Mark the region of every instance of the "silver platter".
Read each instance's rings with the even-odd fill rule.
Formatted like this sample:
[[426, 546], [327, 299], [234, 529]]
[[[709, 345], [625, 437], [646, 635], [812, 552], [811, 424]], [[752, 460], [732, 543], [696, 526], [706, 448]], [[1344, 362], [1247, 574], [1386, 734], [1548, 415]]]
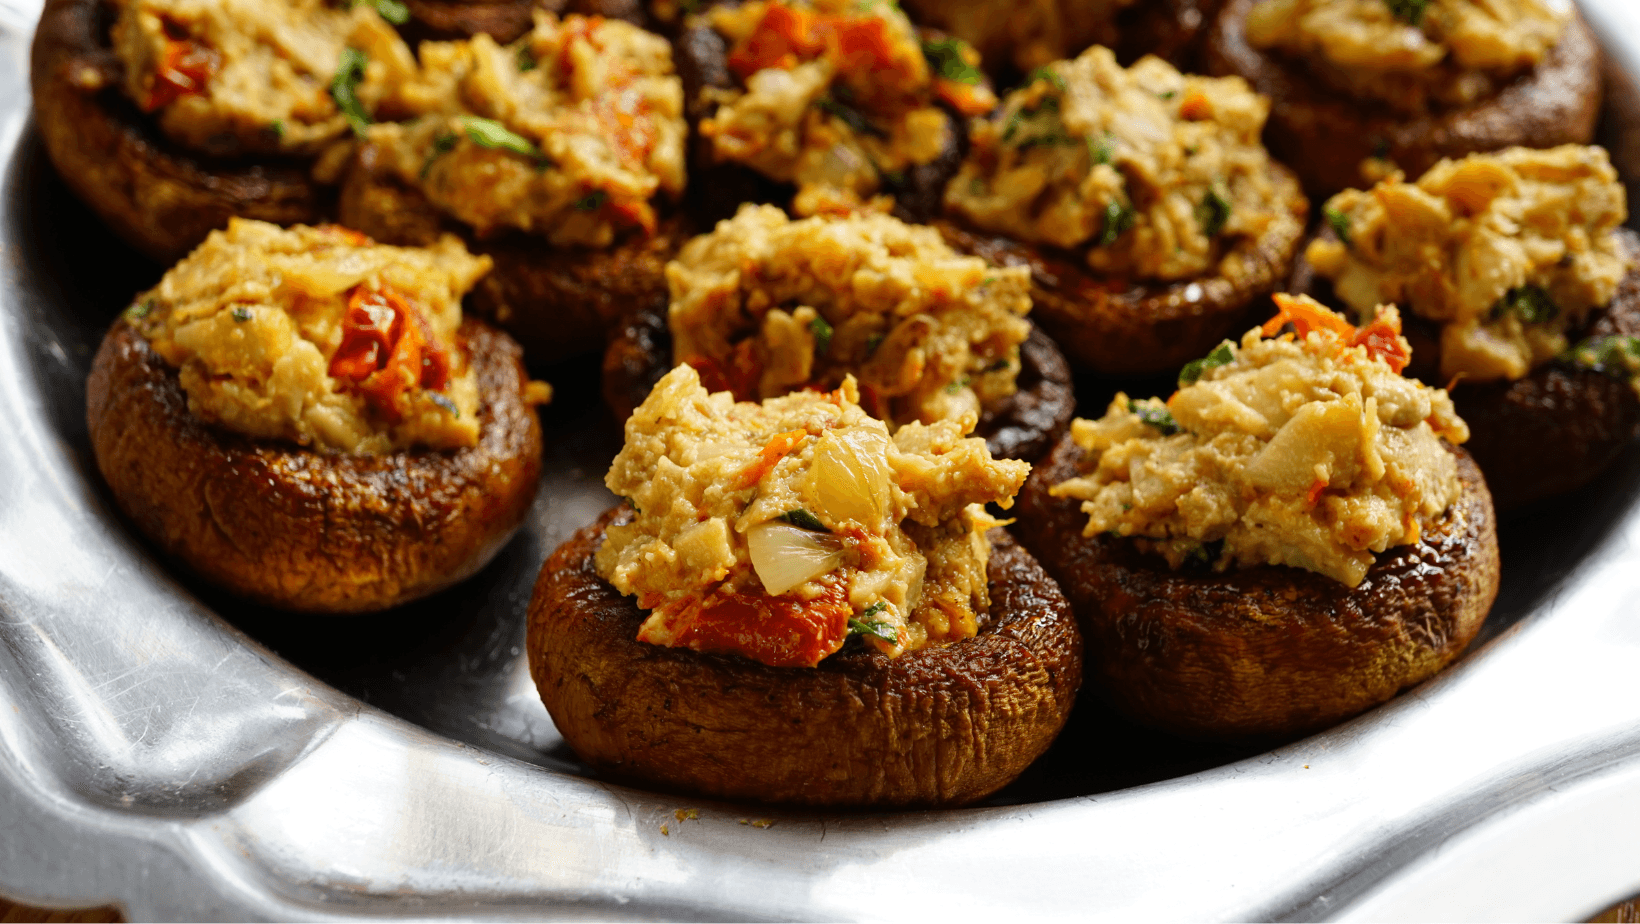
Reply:
[[[1640, 452], [1632, 452], [1596, 486], [1503, 523], [1505, 586], [1480, 642], [1450, 671], [1379, 709], [1323, 734], [1260, 755], [1181, 744], [1130, 728], [1085, 701], [1050, 755], [986, 807], [892, 816], [796, 814], [631, 790], [596, 780], [576, 763], [535, 696], [521, 652], [522, 618], [535, 572], [547, 551], [612, 501], [598, 482], [618, 436], [598, 405], [591, 366], [543, 370], [559, 387], [542, 490], [525, 532], [473, 581], [424, 603], [371, 619], [317, 619], [257, 610], [170, 572], [120, 519], [94, 470], [84, 425], [84, 379], [96, 342], [128, 297], [160, 274], [105, 233], [56, 179], [29, 122], [26, 59], [38, 2], [0, 1], [0, 617], [0, 891], [39, 905], [120, 904], [132, 919], [575, 918], [616, 919], [993, 919], [1014, 913], [1087, 919], [1577, 919], [1640, 890], [1640, 491]], [[1634, 0], [1587, 0], [1583, 7], [1611, 53], [1606, 139], [1626, 176], [1639, 177], [1640, 7]]]

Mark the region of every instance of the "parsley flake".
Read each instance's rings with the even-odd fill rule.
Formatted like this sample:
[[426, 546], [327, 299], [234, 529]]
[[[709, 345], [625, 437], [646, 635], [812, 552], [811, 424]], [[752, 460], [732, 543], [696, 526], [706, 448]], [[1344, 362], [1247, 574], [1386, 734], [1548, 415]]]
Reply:
[[1196, 382], [1206, 370], [1229, 364], [1234, 358], [1234, 351], [1229, 341], [1223, 341], [1205, 357], [1192, 361], [1184, 366], [1178, 377], [1178, 385], [1182, 387]]
[[356, 94], [357, 85], [362, 79], [369, 59], [361, 50], [349, 47], [343, 50], [338, 67], [330, 85], [330, 93], [340, 112], [344, 115], [356, 136], [363, 139], [371, 122]]

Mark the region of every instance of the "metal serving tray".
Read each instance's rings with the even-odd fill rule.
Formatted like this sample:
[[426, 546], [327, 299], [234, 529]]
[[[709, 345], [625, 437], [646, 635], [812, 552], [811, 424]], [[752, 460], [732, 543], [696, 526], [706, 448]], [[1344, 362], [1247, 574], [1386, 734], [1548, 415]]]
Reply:
[[[1640, 453], [1632, 452], [1597, 486], [1503, 523], [1504, 589], [1479, 643], [1447, 673], [1349, 724], [1261, 755], [1178, 743], [1129, 727], [1084, 701], [1059, 744], [1023, 778], [983, 808], [893, 815], [790, 813], [637, 791], [597, 781], [575, 762], [535, 695], [521, 651], [522, 619], [535, 572], [547, 551], [612, 501], [598, 483], [618, 437], [598, 404], [592, 366], [548, 370], [558, 388], [541, 493], [525, 531], [477, 578], [432, 600], [377, 617], [323, 620], [256, 609], [170, 573], [118, 517], [94, 469], [84, 425], [84, 379], [95, 346], [120, 307], [161, 273], [112, 239], [58, 182], [30, 126], [25, 64], [38, 0], [0, 0], [0, 628], [0, 890], [38, 905], [119, 903], [133, 919], [460, 917], [641, 919], [906, 918], [990, 919], [1009, 912], [1082, 918], [1383, 919], [1577, 918], [1640, 891], [1640, 478]], [[1584, 7], [1612, 53], [1607, 136], [1626, 176], [1640, 177], [1639, 99], [1627, 74], [1640, 74], [1640, 2], [1589, 0]]]

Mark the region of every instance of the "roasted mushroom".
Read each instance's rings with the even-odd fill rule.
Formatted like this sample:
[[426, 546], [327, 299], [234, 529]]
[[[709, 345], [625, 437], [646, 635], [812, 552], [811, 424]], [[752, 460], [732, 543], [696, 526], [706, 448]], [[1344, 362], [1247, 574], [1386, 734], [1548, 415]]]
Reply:
[[627, 310], [665, 298], [664, 265], [685, 234], [671, 204], [685, 186], [681, 89], [665, 39], [624, 22], [573, 15], [561, 19], [540, 13], [530, 33], [504, 47], [483, 34], [462, 42], [423, 43], [414, 82], [400, 89], [416, 116], [410, 121], [371, 125], [348, 170], [339, 204], [342, 222], [393, 244], [421, 245], [449, 232], [461, 235], [472, 250], [492, 256], [497, 266], [476, 291], [472, 309], [520, 338], [536, 361], [602, 348], [605, 334]]
[[[1206, 740], [1277, 741], [1312, 732], [1350, 717], [1433, 675], [1462, 652], [1483, 622], [1498, 589], [1498, 557], [1492, 505], [1478, 468], [1455, 443], [1466, 435], [1445, 394], [1397, 375], [1408, 353], [1391, 308], [1361, 331], [1309, 300], [1277, 296], [1283, 313], [1236, 345], [1227, 342], [1181, 376], [1181, 389], [1167, 403], [1117, 398], [1101, 421], [1081, 421], [1034, 473], [1022, 496], [1016, 532], [1065, 590], [1088, 638], [1088, 685], [1124, 715], [1174, 733]], [[1289, 323], [1297, 333], [1265, 340]]]
[[479, 321], [460, 321], [459, 296], [487, 266], [450, 239], [424, 252], [374, 246], [341, 229], [297, 227], [288, 231], [237, 219], [211, 237], [115, 323], [97, 354], [88, 386], [87, 418], [97, 463], [120, 508], [161, 550], [213, 583], [260, 603], [299, 611], [341, 613], [377, 610], [432, 593], [473, 574], [496, 553], [520, 524], [533, 498], [540, 465], [541, 432], [533, 408], [544, 386], [527, 381], [516, 343]]
[[752, 404], [704, 391], [693, 369], [682, 365], [668, 374], [627, 422], [627, 442], [605, 482], [629, 501], [562, 546], [544, 566], [531, 603], [528, 648], [532, 674], [557, 727], [581, 758], [598, 770], [641, 784], [717, 797], [824, 806], [885, 807], [957, 805], [981, 798], [1007, 783], [1042, 753], [1066, 720], [1080, 677], [1080, 639], [1064, 599], [1029, 555], [992, 527], [979, 501], [1009, 502], [1029, 467], [995, 459], [950, 421], [902, 426], [894, 436], [859, 409], [852, 379], [833, 393], [803, 392]]
[[1473, 435], [1467, 447], [1484, 474], [1500, 511], [1579, 487], [1603, 471], [1640, 431], [1640, 398], [1634, 386], [1640, 362], [1640, 236], [1619, 226], [1627, 218], [1625, 191], [1602, 148], [1565, 146], [1548, 150], [1513, 149], [1440, 163], [1413, 183], [1391, 178], [1364, 192], [1349, 190], [1333, 198], [1325, 209], [1328, 225], [1295, 271], [1294, 286], [1342, 304], [1365, 319], [1379, 302], [1395, 302], [1410, 311], [1409, 336], [1421, 337], [1410, 373], [1432, 384], [1451, 383], [1453, 400]]
[[1023, 269], [998, 270], [950, 250], [935, 231], [876, 214], [791, 221], [774, 206], [746, 206], [739, 216], [685, 246], [671, 269], [671, 311], [642, 310], [624, 320], [604, 355], [604, 394], [618, 420], [624, 420], [678, 361], [694, 365], [712, 388], [730, 390], [743, 400], [770, 397], [800, 388], [835, 389], [846, 375], [856, 375], [873, 414], [893, 423], [974, 415], [995, 457], [1034, 459], [1055, 442], [1073, 415], [1074, 399], [1069, 368], [1051, 341], [1019, 317], [1029, 306]]
[[896, 4], [887, 0], [753, 0], [740, 4], [715, 3], [686, 18], [675, 46], [690, 116], [695, 128], [689, 213], [702, 229], [731, 216], [743, 201], [788, 204], [801, 216], [885, 206], [880, 196], [892, 197], [895, 214], [909, 221], [926, 221], [938, 213], [942, 190], [962, 159], [966, 118], [988, 112], [997, 102], [972, 48], [958, 39], [915, 29]]
[[[224, 71], [241, 77], [257, 63], [245, 54], [245, 36], [221, 28], [235, 16], [226, 4], [190, 12], [172, 3], [48, 0], [34, 38], [31, 75], [36, 124], [51, 159], [69, 186], [123, 238], [153, 259], [174, 263], [233, 215], [285, 224], [320, 220], [334, 199], [311, 175], [312, 160], [321, 141], [345, 134], [349, 125], [324, 92], [299, 94], [288, 84], [275, 84], [265, 98], [220, 100], [212, 81]], [[329, 67], [314, 75], [321, 87], [330, 83], [347, 40], [366, 35], [378, 42], [393, 33], [372, 11], [299, 10], [303, 3], [256, 4], [256, 17], [287, 16], [302, 22], [303, 37], [330, 54]], [[275, 48], [273, 57], [294, 77], [301, 67]], [[257, 109], [267, 110], [261, 123], [252, 124]], [[219, 43], [234, 45], [225, 56]]]
[[1150, 375], [1175, 369], [1244, 325], [1290, 272], [1309, 206], [1290, 171], [1269, 159], [1258, 139], [1269, 105], [1238, 80], [1185, 76], [1157, 58], [1145, 58], [1128, 70], [1117, 65], [1110, 50], [1095, 47], [1075, 60], [1049, 64], [1029, 84], [1009, 94], [996, 118], [973, 129], [969, 158], [945, 191], [950, 220], [939, 225], [955, 247], [1001, 265], [1031, 268], [1033, 317], [1075, 363], [1106, 375]]
[[1210, 73], [1241, 76], [1274, 104], [1267, 137], [1273, 155], [1296, 170], [1308, 194], [1317, 199], [1376, 180], [1392, 167], [1417, 176], [1442, 159], [1522, 145], [1540, 147], [1592, 141], [1601, 101], [1600, 49], [1573, 4], [1518, 0], [1505, 4], [1452, 0], [1406, 3], [1369, 3], [1344, 0], [1227, 0], [1204, 47], [1204, 65]]

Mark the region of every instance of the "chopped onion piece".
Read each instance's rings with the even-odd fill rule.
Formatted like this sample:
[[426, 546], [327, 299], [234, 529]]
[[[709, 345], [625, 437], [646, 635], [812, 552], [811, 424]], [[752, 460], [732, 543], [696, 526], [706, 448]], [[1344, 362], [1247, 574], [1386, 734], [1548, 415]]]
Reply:
[[767, 593], [778, 596], [807, 581], [834, 570], [841, 562], [842, 541], [836, 536], [810, 531], [776, 521], [767, 521], [751, 528], [747, 536], [751, 562]]
[[810, 476], [809, 495], [813, 506], [822, 519], [833, 524], [854, 521], [869, 530], [879, 529], [889, 504], [889, 474], [886, 461], [888, 441], [884, 433], [868, 427], [850, 427], [829, 432], [822, 437], [815, 450]]

